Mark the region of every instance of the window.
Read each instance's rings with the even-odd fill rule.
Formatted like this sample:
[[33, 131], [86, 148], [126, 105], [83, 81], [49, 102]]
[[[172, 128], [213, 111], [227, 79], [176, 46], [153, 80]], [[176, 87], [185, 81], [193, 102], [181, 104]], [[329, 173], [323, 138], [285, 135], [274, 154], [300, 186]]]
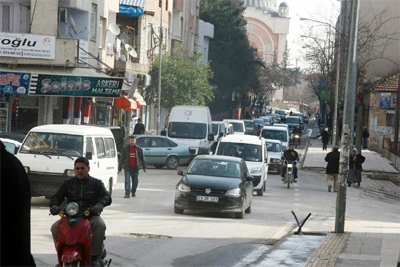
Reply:
[[67, 9], [63, 8], [60, 8], [59, 11], [59, 23], [67, 23]]
[[90, 29], [90, 39], [92, 40], [96, 40], [97, 32], [97, 6], [96, 4], [92, 4], [91, 14]]
[[228, 142], [221, 142], [218, 147], [218, 151], [217, 151], [216, 155], [222, 155], [242, 158], [246, 161], [257, 162], [262, 162], [262, 149], [261, 145], [252, 144]]
[[136, 143], [139, 147], [144, 148], [150, 147], [150, 138], [138, 138], [136, 142]]
[[101, 17], [100, 20], [101, 21], [99, 25], [99, 49], [101, 49], [105, 48], [105, 44], [106, 38], [105, 39], [106, 33], [106, 28], [107, 19], [103, 17]]
[[12, 5], [10, 4], [0, 4], [0, 12], [1, 16], [0, 26], [1, 32], [12, 32]]
[[207, 132], [207, 124], [202, 123], [184, 122], [171, 122], [169, 123], [168, 132], [168, 136], [171, 137], [175, 138], [194, 139], [201, 139], [206, 138]]
[[115, 149], [114, 140], [111, 138], [106, 138], [104, 139], [105, 143], [106, 157], [109, 158], [115, 158], [116, 153]]
[[164, 145], [166, 147], [177, 147], [178, 145], [172, 141], [166, 138], [163, 139]]
[[164, 143], [162, 138], [158, 138], [158, 137], [156, 138], [151, 138], [151, 147], [164, 147]]
[[86, 137], [86, 153], [89, 152], [91, 152], [93, 155], [94, 151], [92, 139], [91, 137]]
[[95, 137], [95, 143], [97, 152], [97, 156], [99, 159], [102, 158], [106, 158], [105, 147], [103, 138], [101, 138], [97, 137], [96, 139]]

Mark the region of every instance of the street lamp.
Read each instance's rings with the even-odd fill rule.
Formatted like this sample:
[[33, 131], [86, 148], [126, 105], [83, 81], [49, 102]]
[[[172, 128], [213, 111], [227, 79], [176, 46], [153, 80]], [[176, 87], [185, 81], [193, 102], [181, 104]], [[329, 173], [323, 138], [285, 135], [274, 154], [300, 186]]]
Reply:
[[163, 4], [163, 0], [161, 0], [160, 3], [160, 31], [159, 36], [160, 34], [159, 51], [159, 72], [158, 91], [158, 107], [157, 122], [157, 126], [156, 133], [159, 134], [160, 134], [161, 119], [161, 82], [162, 62], [162, 45], [163, 35], [162, 24]]

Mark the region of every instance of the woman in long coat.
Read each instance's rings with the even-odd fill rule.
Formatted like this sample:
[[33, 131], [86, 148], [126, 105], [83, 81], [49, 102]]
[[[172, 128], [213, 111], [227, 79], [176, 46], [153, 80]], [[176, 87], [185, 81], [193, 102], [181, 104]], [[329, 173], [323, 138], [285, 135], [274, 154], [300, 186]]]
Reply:
[[360, 186], [361, 180], [362, 164], [365, 160], [365, 157], [358, 153], [358, 149], [354, 148], [351, 155], [350, 154], [349, 167], [349, 173], [347, 181], [349, 188], [353, 182], [357, 182], [358, 186]]
[[321, 137], [323, 145], [323, 151], [325, 150], [326, 152], [327, 148], [327, 147], [329, 140], [330, 135], [328, 131], [328, 128], [324, 128], [326, 129], [322, 132]]

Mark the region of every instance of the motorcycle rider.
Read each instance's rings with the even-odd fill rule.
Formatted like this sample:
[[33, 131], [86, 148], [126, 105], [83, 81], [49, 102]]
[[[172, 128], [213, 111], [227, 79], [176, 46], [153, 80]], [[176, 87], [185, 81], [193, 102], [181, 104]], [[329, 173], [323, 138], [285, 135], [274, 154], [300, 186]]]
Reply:
[[[299, 135], [299, 141], [298, 145], [300, 145], [301, 135], [302, 137], [302, 131], [299, 125], [297, 125], [295, 129], [294, 128], [293, 133], [294, 137], [295, 135]], [[292, 141], [295, 141], [295, 137], [294, 140]]]
[[288, 162], [293, 163], [293, 170], [294, 178], [294, 182], [297, 182], [297, 177], [298, 179], [297, 172], [298, 172], [296, 164], [296, 160], [300, 159], [298, 154], [294, 149], [294, 144], [292, 143], [289, 144], [289, 149], [286, 150], [281, 160], [282, 162], [285, 161], [286, 161], [284, 165], [282, 167], [281, 175], [282, 179], [281, 180], [283, 181], [285, 177], [286, 173], [286, 163]]
[[[89, 209], [91, 216], [89, 219], [92, 231], [92, 243], [91, 250], [92, 266], [101, 266], [100, 261], [103, 248], [103, 242], [105, 234], [106, 226], [100, 215], [104, 207], [110, 205], [112, 201], [111, 196], [105, 187], [102, 181], [93, 177], [88, 174], [90, 170], [88, 158], [80, 157], [75, 160], [74, 165], [75, 177], [65, 180], [50, 201], [50, 213], [53, 215], [57, 215], [60, 210], [60, 204], [66, 199], [67, 203], [72, 202], [80, 203], [80, 212], [83, 212]], [[56, 240], [56, 233], [60, 219], [52, 225], [51, 230], [54, 240]]]

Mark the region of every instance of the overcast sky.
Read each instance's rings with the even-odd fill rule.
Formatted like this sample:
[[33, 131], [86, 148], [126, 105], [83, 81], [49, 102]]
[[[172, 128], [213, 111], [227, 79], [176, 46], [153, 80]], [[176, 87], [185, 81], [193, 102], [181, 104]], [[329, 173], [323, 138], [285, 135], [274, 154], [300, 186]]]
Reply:
[[[297, 65], [302, 68], [306, 66], [302, 54], [302, 46], [307, 42], [313, 41], [306, 38], [301, 38], [301, 35], [307, 35], [307, 29], [313, 26], [317, 26], [318, 23], [307, 21], [301, 21], [300, 17], [312, 19], [329, 23], [334, 24], [340, 11], [340, 1], [336, 0], [285, 0], [288, 4], [289, 8], [290, 26], [288, 38], [288, 44], [290, 51], [290, 58], [293, 68], [296, 64], [296, 58], [297, 60]], [[320, 27], [321, 30], [324, 30], [324, 27]], [[280, 1], [277, 1], [279, 6]]]

